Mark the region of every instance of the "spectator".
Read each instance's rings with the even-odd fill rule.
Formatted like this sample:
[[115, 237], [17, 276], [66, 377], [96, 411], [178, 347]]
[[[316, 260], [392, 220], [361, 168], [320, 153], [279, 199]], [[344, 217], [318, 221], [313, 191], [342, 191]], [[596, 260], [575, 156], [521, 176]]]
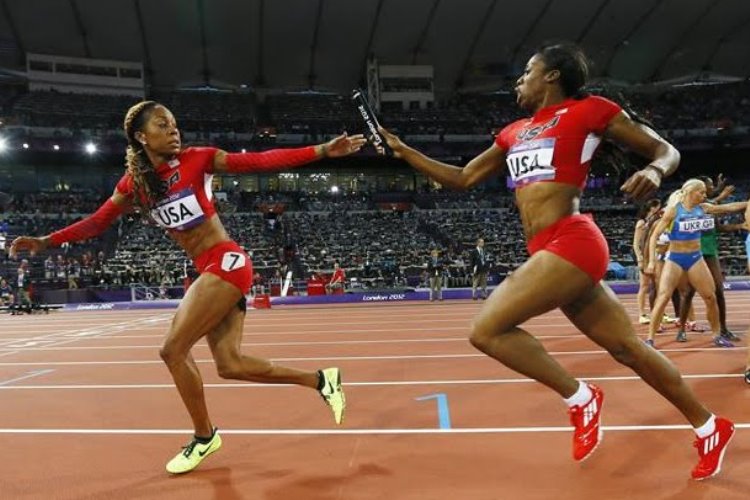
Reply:
[[5, 307], [10, 306], [14, 303], [13, 291], [9, 283], [4, 278], [0, 278], [0, 305]]
[[334, 264], [334, 271], [329, 282], [325, 286], [327, 294], [331, 294], [339, 290], [343, 290], [345, 286], [345, 272], [340, 266], [339, 262], [337, 260]]

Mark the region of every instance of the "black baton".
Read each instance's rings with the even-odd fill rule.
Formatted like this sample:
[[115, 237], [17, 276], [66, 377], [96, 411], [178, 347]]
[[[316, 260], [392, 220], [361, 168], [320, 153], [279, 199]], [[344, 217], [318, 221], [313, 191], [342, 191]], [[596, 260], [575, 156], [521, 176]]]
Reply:
[[355, 89], [352, 93], [352, 98], [357, 108], [358, 113], [363, 119], [365, 126], [365, 135], [369, 136], [369, 140], [377, 149], [382, 147], [386, 156], [392, 156], [393, 152], [381, 134], [378, 129], [380, 125], [375, 114], [370, 106], [364, 91], [360, 89]]

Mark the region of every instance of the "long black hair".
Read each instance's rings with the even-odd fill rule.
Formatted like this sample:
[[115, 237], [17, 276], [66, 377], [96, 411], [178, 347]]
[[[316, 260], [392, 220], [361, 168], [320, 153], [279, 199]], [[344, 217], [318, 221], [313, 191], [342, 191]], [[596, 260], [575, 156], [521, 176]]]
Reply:
[[[597, 86], [595, 90], [587, 86], [592, 64], [581, 48], [573, 43], [564, 41], [544, 44], [534, 52], [543, 62], [547, 71], [556, 70], [560, 73], [559, 83], [566, 96], [575, 99], [582, 99], [596, 94], [618, 103], [629, 117], [635, 122], [651, 129], [656, 129], [650, 121], [634, 108], [622, 92], [614, 88], [606, 86]], [[592, 165], [592, 170], [612, 170], [619, 174], [633, 165], [628, 153], [610, 142], [605, 142], [600, 149]]]
[[143, 215], [148, 217], [150, 209], [154, 204], [166, 194], [166, 188], [161, 181], [142, 144], [135, 137], [135, 133], [142, 130], [149, 118], [151, 112], [159, 103], [152, 101], [141, 101], [130, 108], [126, 114], [124, 121], [124, 130], [128, 143], [125, 160], [127, 171], [133, 179], [134, 189], [133, 201], [140, 210]]

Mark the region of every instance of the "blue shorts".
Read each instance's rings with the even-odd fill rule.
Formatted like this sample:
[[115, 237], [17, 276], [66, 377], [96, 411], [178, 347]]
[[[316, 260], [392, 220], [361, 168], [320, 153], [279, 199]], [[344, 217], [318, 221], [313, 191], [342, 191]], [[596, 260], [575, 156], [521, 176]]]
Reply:
[[750, 260], [750, 233], [748, 233], [745, 240], [745, 244], [746, 254], [749, 260]]
[[671, 252], [671, 251], [667, 253], [667, 259], [675, 263], [681, 267], [684, 271], [688, 271], [693, 265], [703, 258], [701, 251], [698, 251], [685, 253]]

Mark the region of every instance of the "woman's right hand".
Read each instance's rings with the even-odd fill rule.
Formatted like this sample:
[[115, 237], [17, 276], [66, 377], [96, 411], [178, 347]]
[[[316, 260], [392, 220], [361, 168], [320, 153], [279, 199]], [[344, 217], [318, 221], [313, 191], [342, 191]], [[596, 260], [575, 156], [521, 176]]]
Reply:
[[647, 269], [643, 272], [648, 275], [653, 275], [655, 270], [655, 266], [653, 262], [650, 262], [646, 268]]
[[9, 256], [16, 259], [18, 251], [28, 251], [32, 256], [44, 250], [48, 247], [48, 239], [46, 238], [21, 236], [12, 241], [9, 251]]
[[[401, 140], [399, 137], [391, 133], [381, 126], [378, 129], [385, 140], [387, 144], [391, 149], [395, 158], [402, 158], [403, 152], [407, 147]], [[381, 147], [376, 147], [379, 154], [384, 154], [385, 150]]]

